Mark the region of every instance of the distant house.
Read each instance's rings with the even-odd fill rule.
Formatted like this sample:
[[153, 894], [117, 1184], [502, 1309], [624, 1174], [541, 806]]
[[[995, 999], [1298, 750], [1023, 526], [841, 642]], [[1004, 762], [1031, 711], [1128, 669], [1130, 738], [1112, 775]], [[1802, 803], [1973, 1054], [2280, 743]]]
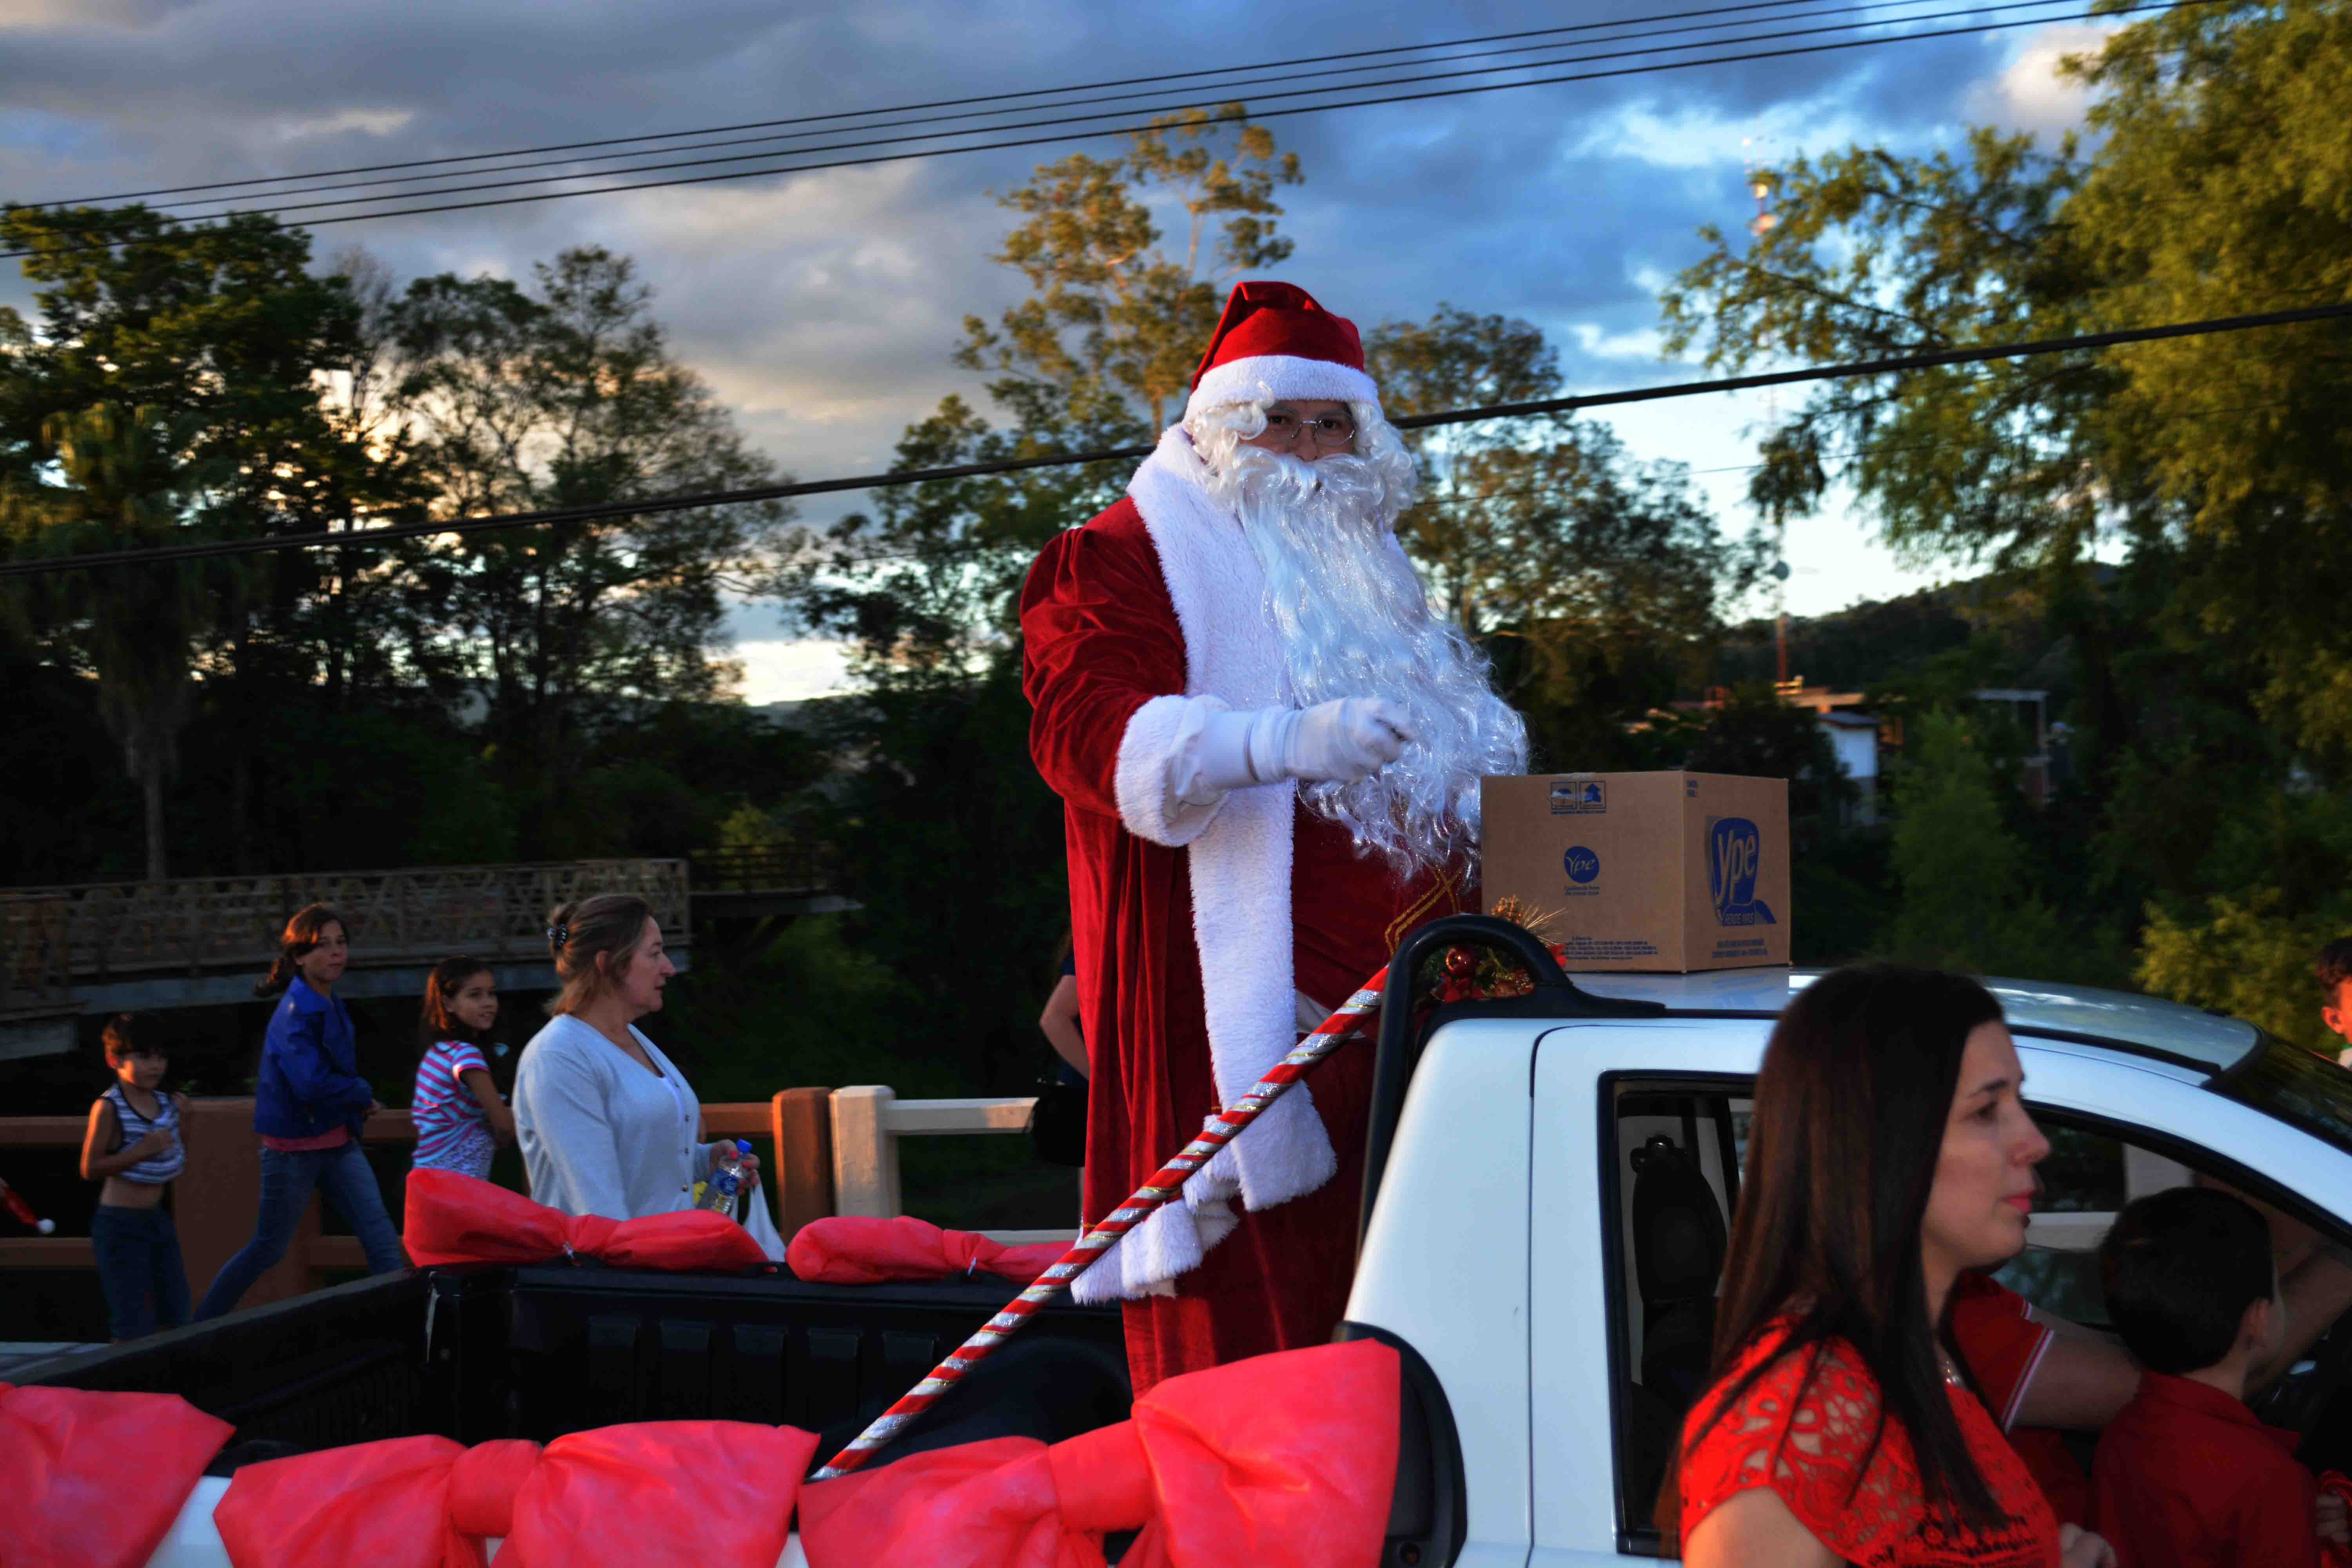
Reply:
[[[1864, 710], [1864, 694], [1805, 685], [1801, 679], [1776, 687], [1783, 701], [1815, 711], [1845, 774], [1860, 786], [1857, 821], [1876, 821], [1883, 751], [1900, 751], [1904, 741], [1900, 718], [1874, 715]], [[1969, 694], [1975, 701], [2007, 711], [2028, 739], [2029, 751], [2020, 764], [2019, 787], [2032, 805], [2046, 805], [2053, 782], [2051, 742], [2053, 727], [2047, 721], [2048, 691], [2039, 689], [1982, 689]]]
[[1845, 710], [1832, 710], [1820, 713], [1816, 722], [1828, 736], [1841, 773], [1855, 785], [1854, 820], [1864, 824], [1876, 822], [1879, 788], [1880, 721], [1867, 714]]

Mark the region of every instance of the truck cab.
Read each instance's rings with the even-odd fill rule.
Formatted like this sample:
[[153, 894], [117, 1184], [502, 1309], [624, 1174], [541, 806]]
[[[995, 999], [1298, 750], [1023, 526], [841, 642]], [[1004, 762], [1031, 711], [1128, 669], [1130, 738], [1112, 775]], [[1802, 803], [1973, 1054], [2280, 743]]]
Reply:
[[[1462, 1004], [1383, 1042], [1381, 1084], [1392, 1104], [1376, 1098], [1364, 1242], [1346, 1331], [1384, 1339], [1408, 1353], [1408, 1430], [1386, 1562], [1484, 1568], [1600, 1563], [1661, 1554], [1652, 1506], [1684, 1414], [1708, 1373], [1716, 1290], [1738, 1189], [1753, 1083], [1776, 1016], [1820, 972], [1764, 969], [1688, 974], [1577, 973], [1511, 1004]], [[2038, 1306], [2093, 1328], [2105, 1322], [2093, 1253], [2116, 1209], [2132, 1197], [2208, 1174], [2311, 1226], [2323, 1245], [2352, 1239], [2352, 1072], [2238, 1021], [2141, 995], [1991, 979], [2025, 1068], [2025, 1100], [2053, 1145], [2028, 1249], [1998, 1277]], [[2352, 1319], [2331, 1329], [2261, 1405], [2265, 1419], [2305, 1432], [2305, 1459], [2343, 1451], [2338, 1393], [2352, 1364]]]

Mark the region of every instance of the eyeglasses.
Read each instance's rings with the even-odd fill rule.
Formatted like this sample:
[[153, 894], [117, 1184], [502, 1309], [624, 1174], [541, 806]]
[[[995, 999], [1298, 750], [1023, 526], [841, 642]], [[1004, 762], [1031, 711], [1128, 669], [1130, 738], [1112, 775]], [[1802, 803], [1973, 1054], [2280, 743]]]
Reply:
[[1312, 435], [1321, 445], [1341, 444], [1352, 438], [1356, 431], [1354, 421], [1346, 414], [1328, 413], [1308, 420], [1286, 410], [1268, 410], [1265, 416], [1265, 435], [1287, 442], [1295, 442], [1303, 435]]

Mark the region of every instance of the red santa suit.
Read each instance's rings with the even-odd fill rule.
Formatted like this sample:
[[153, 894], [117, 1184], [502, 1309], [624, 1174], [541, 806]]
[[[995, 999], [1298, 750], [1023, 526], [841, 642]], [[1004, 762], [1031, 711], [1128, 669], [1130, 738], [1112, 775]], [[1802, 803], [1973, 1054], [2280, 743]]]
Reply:
[[[1178, 426], [1136, 474], [1123, 500], [1049, 544], [1029, 574], [1021, 602], [1034, 760], [1064, 801], [1078, 992], [1091, 1068], [1084, 1212], [1090, 1224], [1123, 1200], [1294, 1046], [1299, 1033], [1381, 968], [1404, 932], [1424, 921], [1475, 905], [1458, 874], [1401, 879], [1382, 859], [1357, 856], [1348, 829], [1304, 810], [1293, 782], [1236, 788], [1205, 807], [1170, 795], [1170, 763], [1213, 713], [1285, 705], [1285, 670], [1257, 562], [1236, 518], [1212, 502], [1190, 440]], [[1372, 1051], [1362, 1044], [1342, 1047], [1187, 1184], [1186, 1194], [1129, 1234], [1076, 1282], [1079, 1300], [1125, 1300], [1130, 1367], [1138, 1393], [1163, 1378], [1237, 1358], [1324, 1342], [1342, 1314], [1354, 1264]], [[1301, 333], [1296, 309], [1234, 321], [1243, 286], [1198, 378], [1209, 395], [1374, 400], [1350, 325], [1326, 313]]]

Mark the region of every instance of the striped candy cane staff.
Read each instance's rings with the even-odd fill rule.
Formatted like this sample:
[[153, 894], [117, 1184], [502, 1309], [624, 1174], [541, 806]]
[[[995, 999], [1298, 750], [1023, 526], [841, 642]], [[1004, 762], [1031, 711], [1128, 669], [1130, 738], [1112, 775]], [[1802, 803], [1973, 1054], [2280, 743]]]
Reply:
[[991, 1352], [1024, 1326], [1044, 1304], [1061, 1293], [1120, 1237], [1179, 1194], [1183, 1181], [1349, 1036], [1379, 1007], [1387, 972], [1384, 967], [1264, 1076], [1245, 1096], [1207, 1121], [1202, 1132], [1122, 1205], [1077, 1238], [1072, 1248], [816, 1472], [814, 1480], [832, 1479], [860, 1468]]

